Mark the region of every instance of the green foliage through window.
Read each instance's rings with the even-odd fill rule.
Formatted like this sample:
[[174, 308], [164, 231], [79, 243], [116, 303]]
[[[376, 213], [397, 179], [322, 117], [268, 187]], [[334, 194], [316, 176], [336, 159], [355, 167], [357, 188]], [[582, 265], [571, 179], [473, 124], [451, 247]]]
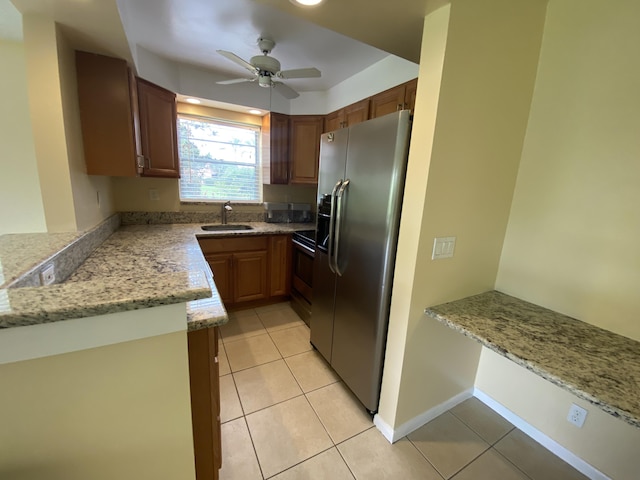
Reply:
[[178, 138], [180, 162], [180, 200], [213, 201], [238, 201], [261, 202], [261, 165], [259, 151], [260, 128], [252, 125], [235, 123], [209, 118], [182, 115], [178, 116]]

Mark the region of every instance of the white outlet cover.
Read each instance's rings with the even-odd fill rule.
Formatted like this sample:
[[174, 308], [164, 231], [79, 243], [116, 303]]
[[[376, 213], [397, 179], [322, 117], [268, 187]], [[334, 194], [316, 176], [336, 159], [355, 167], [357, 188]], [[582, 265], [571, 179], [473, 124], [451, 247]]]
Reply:
[[41, 282], [42, 285], [52, 285], [55, 281], [55, 268], [53, 264], [50, 264], [43, 268], [40, 274]]
[[575, 404], [572, 404], [567, 417], [567, 421], [573, 424], [579, 428], [582, 428], [586, 419], [587, 414], [587, 410]]

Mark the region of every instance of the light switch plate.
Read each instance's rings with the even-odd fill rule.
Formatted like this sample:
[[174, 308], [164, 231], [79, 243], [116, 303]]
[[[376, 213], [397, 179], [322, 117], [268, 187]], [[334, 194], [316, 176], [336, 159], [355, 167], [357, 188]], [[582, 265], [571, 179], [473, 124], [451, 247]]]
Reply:
[[432, 256], [433, 260], [437, 259], [448, 258], [453, 257], [455, 247], [456, 237], [435, 237], [434, 240]]

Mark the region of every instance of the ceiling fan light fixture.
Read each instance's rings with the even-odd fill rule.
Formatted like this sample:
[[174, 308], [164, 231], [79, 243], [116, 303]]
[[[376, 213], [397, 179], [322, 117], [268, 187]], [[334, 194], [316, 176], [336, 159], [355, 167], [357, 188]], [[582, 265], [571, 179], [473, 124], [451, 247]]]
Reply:
[[201, 104], [201, 101], [199, 99], [195, 98], [187, 98], [184, 100], [188, 103], [198, 105], [196, 104]]
[[260, 110], [256, 109], [252, 109], [248, 110], [248, 113], [255, 115], [261, 115], [264, 113]]
[[263, 87], [268, 88], [272, 86], [271, 78], [269, 76], [265, 75], [260, 75], [258, 78], [258, 82], [261, 87]]
[[297, 6], [302, 7], [311, 7], [316, 6], [323, 2], [323, 0], [290, 0], [290, 2]]

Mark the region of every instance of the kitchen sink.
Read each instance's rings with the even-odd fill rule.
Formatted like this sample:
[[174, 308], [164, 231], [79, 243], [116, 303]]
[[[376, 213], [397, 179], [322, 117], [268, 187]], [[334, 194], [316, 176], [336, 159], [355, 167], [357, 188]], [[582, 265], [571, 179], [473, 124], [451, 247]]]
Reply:
[[205, 231], [223, 231], [244, 230], [252, 230], [254, 227], [248, 225], [224, 224], [217, 224], [215, 225], [205, 225], [200, 228]]

